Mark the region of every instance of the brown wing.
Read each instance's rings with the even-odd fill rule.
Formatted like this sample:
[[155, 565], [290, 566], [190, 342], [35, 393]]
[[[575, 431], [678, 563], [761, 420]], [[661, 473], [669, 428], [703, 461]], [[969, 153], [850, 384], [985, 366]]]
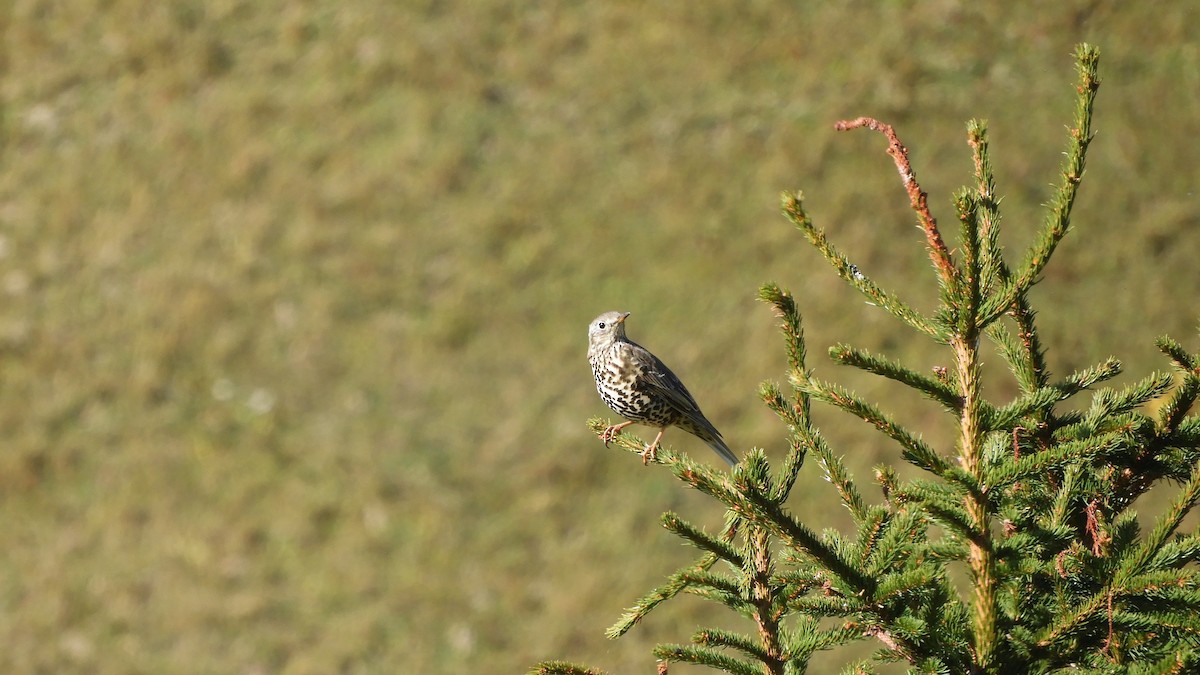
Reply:
[[652, 395], [658, 396], [697, 425], [719, 438], [720, 434], [704, 416], [696, 401], [679, 378], [659, 359], [640, 345], [630, 342], [630, 347], [635, 350], [639, 363], [646, 364], [642, 379]]

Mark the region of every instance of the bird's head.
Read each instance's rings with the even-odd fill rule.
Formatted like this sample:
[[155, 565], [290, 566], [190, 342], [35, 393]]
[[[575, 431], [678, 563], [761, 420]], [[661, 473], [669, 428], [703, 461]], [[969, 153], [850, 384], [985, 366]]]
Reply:
[[589, 344], [592, 349], [608, 345], [615, 341], [625, 339], [624, 322], [631, 313], [611, 311], [602, 314], [592, 321], [589, 327]]

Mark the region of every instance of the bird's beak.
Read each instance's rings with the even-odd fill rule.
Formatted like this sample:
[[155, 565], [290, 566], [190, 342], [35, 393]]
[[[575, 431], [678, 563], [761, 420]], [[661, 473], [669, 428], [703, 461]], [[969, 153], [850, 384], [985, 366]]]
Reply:
[[617, 323], [623, 323], [631, 313], [629, 312], [624, 312], [626, 313], [622, 313], [617, 321]]

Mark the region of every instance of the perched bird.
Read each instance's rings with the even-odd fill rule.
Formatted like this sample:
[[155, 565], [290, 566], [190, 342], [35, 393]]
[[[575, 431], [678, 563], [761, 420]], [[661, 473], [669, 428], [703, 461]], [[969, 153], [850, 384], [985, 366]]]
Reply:
[[601, 436], [606, 446], [621, 429], [637, 422], [660, 429], [658, 435], [642, 454], [644, 465], [654, 458], [659, 443], [667, 427], [676, 426], [700, 438], [732, 466], [739, 461], [726, 444], [720, 433], [705, 417], [693, 397], [675, 374], [653, 354], [626, 337], [624, 324], [630, 313], [607, 312], [594, 319], [589, 327], [589, 360], [600, 396], [609, 407], [628, 421], [607, 427]]

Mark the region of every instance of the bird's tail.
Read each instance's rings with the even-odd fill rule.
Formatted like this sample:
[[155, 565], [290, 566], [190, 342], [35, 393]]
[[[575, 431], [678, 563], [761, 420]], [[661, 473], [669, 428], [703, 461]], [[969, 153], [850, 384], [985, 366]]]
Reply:
[[736, 465], [739, 461], [737, 457], [719, 435], [715, 435], [710, 439], [705, 439], [707, 444], [732, 467]]

